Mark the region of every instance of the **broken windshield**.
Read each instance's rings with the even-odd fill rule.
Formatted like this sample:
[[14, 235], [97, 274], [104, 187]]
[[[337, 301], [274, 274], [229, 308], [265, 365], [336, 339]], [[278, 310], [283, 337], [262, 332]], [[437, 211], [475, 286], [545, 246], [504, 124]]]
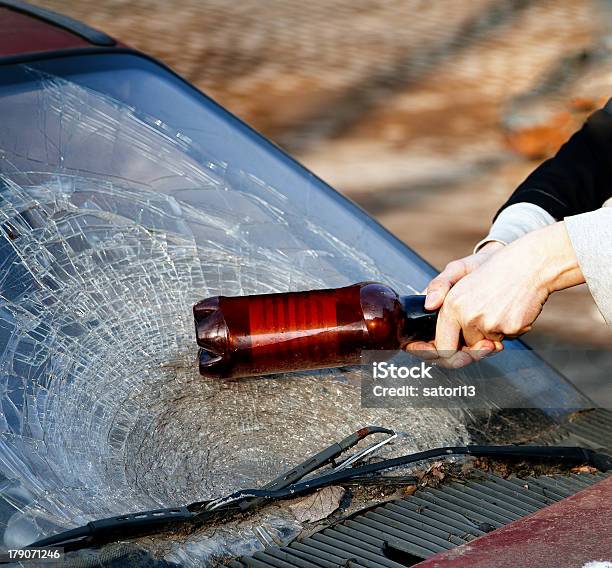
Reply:
[[[2, 480], [4, 544], [13, 548], [94, 519], [134, 511], [179, 505], [263, 484], [325, 446], [369, 423], [396, 429], [401, 435], [386, 451], [388, 456], [472, 440], [476, 416], [444, 409], [362, 409], [357, 371], [340, 369], [228, 382], [205, 379], [199, 375], [191, 307], [207, 296], [262, 293], [342, 286], [365, 280], [383, 281], [402, 294], [419, 292], [434, 270], [359, 209], [219, 106], [149, 60], [132, 55], [85, 56], [3, 67], [0, 74], [0, 335], [1, 363], [0, 465]], [[491, 360], [540, 412], [529, 424], [534, 435], [549, 422], [547, 409], [579, 408], [589, 404], [558, 374], [542, 365], [536, 376], [520, 372], [504, 353]], [[171, 552], [188, 564], [202, 558], [206, 539], [194, 539]], [[526, 365], [536, 357], [516, 341], [506, 349], [519, 353]], [[251, 536], [224, 537], [229, 545]], [[289, 524], [269, 521], [277, 533]]]

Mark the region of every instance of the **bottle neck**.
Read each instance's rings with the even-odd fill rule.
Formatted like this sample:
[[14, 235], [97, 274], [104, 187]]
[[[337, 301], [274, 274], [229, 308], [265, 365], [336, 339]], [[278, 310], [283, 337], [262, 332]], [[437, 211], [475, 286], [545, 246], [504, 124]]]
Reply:
[[403, 318], [400, 333], [400, 338], [402, 345], [414, 341], [429, 341], [434, 340], [437, 320], [437, 311], [429, 311], [424, 308], [425, 295], [407, 295], [399, 298], [403, 313]]

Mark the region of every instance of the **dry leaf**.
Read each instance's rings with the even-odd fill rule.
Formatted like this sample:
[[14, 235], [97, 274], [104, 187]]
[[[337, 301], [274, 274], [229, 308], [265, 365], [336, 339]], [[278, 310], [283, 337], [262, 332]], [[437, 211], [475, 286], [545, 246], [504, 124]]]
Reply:
[[315, 522], [327, 517], [339, 507], [340, 502], [344, 495], [345, 489], [338, 486], [331, 486], [322, 489], [311, 495], [305, 497], [289, 505], [289, 508], [297, 520], [301, 522]]
[[588, 473], [589, 474], [596, 473], [598, 472], [597, 468], [593, 467], [589, 465], [581, 465], [583, 466], [578, 466], [574, 467], [569, 470], [573, 473], [580, 474]]

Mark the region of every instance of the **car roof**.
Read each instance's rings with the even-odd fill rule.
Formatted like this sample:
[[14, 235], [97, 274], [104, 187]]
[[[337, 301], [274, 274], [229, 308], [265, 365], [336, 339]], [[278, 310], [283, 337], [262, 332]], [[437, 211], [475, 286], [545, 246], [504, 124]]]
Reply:
[[18, 0], [0, 0], [0, 59], [33, 54], [45, 54], [67, 50], [123, 47], [110, 36], [73, 19], [46, 9], [33, 6]]

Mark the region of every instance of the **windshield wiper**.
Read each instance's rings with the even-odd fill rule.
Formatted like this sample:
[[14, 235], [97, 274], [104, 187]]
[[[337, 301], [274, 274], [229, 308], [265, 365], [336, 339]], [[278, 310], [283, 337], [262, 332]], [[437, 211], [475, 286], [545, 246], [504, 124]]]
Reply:
[[[27, 548], [39, 548], [62, 547], [67, 551], [96, 546], [117, 540], [154, 533], [188, 524], [199, 527], [209, 521], [222, 519], [229, 515], [252, 508], [264, 502], [292, 497], [324, 487], [364, 476], [371, 476], [384, 470], [423, 461], [456, 455], [466, 455], [475, 457], [541, 459], [556, 460], [564, 462], [591, 465], [603, 472], [612, 468], [612, 456], [589, 449], [572, 446], [552, 446], [486, 445], [441, 447], [355, 467], [348, 467], [381, 446], [381, 442], [359, 452], [336, 466], [335, 461], [341, 454], [364, 438], [375, 433], [384, 433], [390, 435], [384, 444], [396, 436], [393, 431], [379, 427], [367, 427], [316, 454], [298, 466], [261, 488], [240, 490], [222, 498], [197, 502], [181, 507], [134, 513], [93, 521], [82, 527], [69, 530], [34, 542]], [[335, 464], [334, 469], [303, 481], [304, 477], [329, 463]]]
[[[92, 521], [83, 526], [41, 539], [31, 544], [26, 548], [40, 548], [63, 547], [66, 551], [79, 549], [121, 538], [131, 537], [158, 532], [184, 524], [191, 524], [196, 526], [228, 514], [246, 510], [262, 504], [266, 498], [254, 497], [236, 500], [230, 504], [217, 505], [220, 499], [195, 502], [182, 507], [160, 509], [128, 514]], [[261, 490], [264, 495], [289, 487], [313, 472], [330, 463], [338, 470], [358, 461], [396, 438], [396, 433], [392, 430], [377, 426], [369, 426], [363, 428], [312, 456], [297, 466], [266, 485]], [[362, 440], [373, 434], [386, 434], [387, 438], [360, 451], [337, 465], [335, 460]], [[0, 556], [0, 564], [5, 559]]]
[[474, 457], [540, 459], [556, 460], [564, 462], [588, 464], [602, 471], [612, 468], [612, 457], [587, 448], [571, 446], [527, 446], [511, 445], [499, 446], [487, 445], [475, 446], [454, 446], [437, 448], [348, 469], [343, 471], [333, 471], [300, 483], [296, 483], [284, 489], [272, 491], [263, 489], [241, 490], [207, 504], [210, 511], [227, 505], [256, 497], [264, 499], [276, 500], [295, 496], [308, 491], [312, 491], [336, 483], [340, 483], [354, 478], [377, 473], [383, 470], [423, 461], [456, 455], [468, 455]]

